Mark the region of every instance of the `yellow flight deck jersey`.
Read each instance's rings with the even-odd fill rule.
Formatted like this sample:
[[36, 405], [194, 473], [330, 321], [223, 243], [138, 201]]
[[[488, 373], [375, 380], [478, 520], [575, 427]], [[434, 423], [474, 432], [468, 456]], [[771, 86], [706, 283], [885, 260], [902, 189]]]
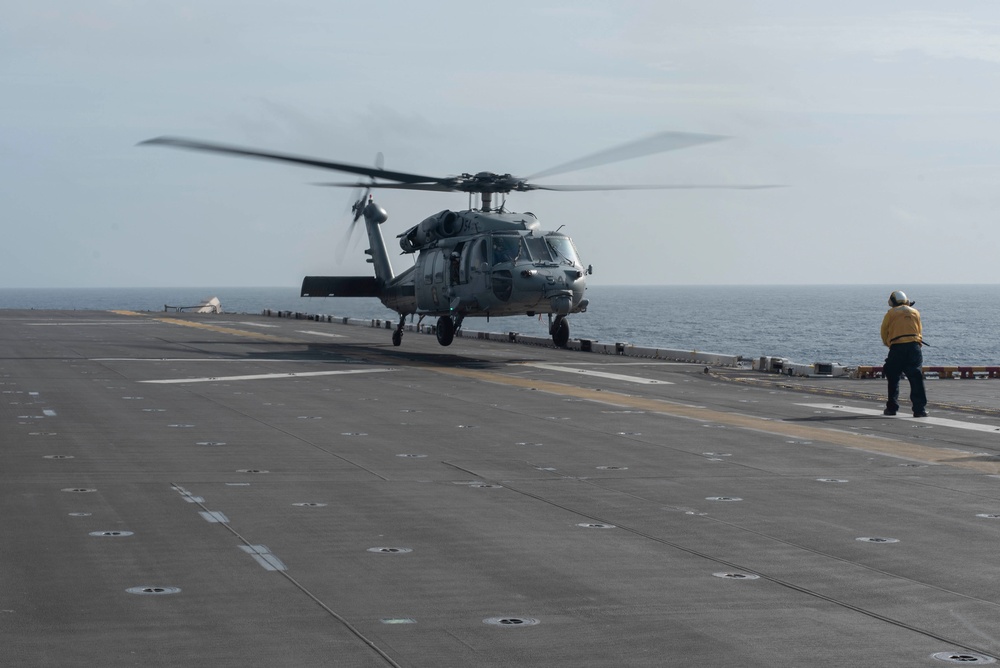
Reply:
[[922, 328], [919, 311], [907, 305], [899, 305], [888, 310], [884, 317], [881, 327], [881, 335], [884, 345], [889, 346], [900, 343], [917, 342], [922, 342]]

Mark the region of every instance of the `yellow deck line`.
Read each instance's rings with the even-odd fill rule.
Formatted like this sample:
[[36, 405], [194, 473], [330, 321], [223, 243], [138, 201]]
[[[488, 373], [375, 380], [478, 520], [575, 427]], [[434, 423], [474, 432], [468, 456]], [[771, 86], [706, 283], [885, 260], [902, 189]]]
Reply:
[[959, 451], [952, 448], [939, 448], [901, 441], [890, 437], [865, 435], [839, 430], [766, 419], [748, 415], [674, 403], [668, 401], [627, 395], [478, 370], [432, 367], [423, 367], [442, 373], [527, 389], [532, 388], [543, 392], [598, 402], [624, 408], [641, 410], [700, 421], [717, 423], [793, 439], [825, 443], [932, 464], [945, 464], [989, 474], [1000, 474], [1000, 463], [977, 461], [976, 453]]
[[130, 311], [118, 310], [110, 311], [119, 315], [136, 316], [147, 316], [157, 322], [161, 322], [167, 324], [178, 325], [212, 331], [219, 333], [228, 334], [254, 339], [286, 343], [300, 343], [293, 340], [272, 335], [238, 329], [167, 317], [153, 317], [148, 314]]

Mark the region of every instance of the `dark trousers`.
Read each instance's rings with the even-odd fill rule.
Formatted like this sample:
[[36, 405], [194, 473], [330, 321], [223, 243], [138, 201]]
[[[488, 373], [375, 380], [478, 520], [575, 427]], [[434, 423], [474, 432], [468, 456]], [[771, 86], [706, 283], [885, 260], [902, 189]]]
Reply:
[[899, 384], [901, 375], [906, 375], [910, 385], [910, 399], [914, 413], [919, 413], [925, 410], [927, 402], [922, 369], [922, 353], [920, 344], [915, 342], [890, 345], [889, 352], [884, 364], [883, 373], [888, 382], [888, 393], [887, 408], [893, 411], [898, 410]]

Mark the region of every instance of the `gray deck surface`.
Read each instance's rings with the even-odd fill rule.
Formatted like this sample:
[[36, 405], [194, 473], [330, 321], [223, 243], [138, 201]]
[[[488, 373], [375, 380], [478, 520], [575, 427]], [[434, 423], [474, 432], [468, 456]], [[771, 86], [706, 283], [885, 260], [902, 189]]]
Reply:
[[204, 316], [150, 313], [0, 311], [0, 666], [940, 666], [939, 652], [965, 665], [991, 662], [1000, 644], [1000, 380], [928, 381], [930, 419], [880, 416], [882, 381], [764, 377], [676, 364], [460, 338], [444, 349], [430, 336], [407, 332], [401, 348], [392, 347], [387, 330], [245, 315]]

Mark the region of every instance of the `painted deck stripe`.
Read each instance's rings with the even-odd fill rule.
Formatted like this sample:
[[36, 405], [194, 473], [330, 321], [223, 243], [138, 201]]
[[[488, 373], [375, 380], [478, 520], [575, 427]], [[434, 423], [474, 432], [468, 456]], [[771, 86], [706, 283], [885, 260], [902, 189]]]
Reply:
[[[532, 389], [561, 396], [573, 397], [622, 408], [636, 409], [668, 416], [718, 424], [772, 434], [778, 437], [834, 445], [916, 461], [934, 464], [942, 464], [989, 474], [1000, 474], [1000, 462], [984, 461], [975, 453], [963, 453], [949, 447], [935, 447], [927, 444], [907, 442], [890, 436], [866, 435], [838, 429], [762, 418], [750, 415], [676, 403], [667, 400], [627, 395], [608, 391], [600, 391], [559, 383], [480, 370], [426, 366], [419, 367], [444, 374], [525, 389]], [[796, 444], [790, 447], [816, 447]]]
[[558, 365], [534, 362], [529, 362], [522, 365], [547, 370], [582, 375], [634, 383], [640, 384], [657, 385], [671, 385], [675, 383], [667, 381], [655, 380], [641, 377], [597, 371], [586, 369], [566, 368], [568, 367]]
[[230, 381], [283, 379], [341, 375], [350, 375], [389, 372], [396, 370], [392, 368], [375, 368], [373, 369], [365, 369], [295, 373], [261, 374], [212, 377], [177, 379], [144, 380], [137, 382], [152, 384], [179, 384], [213, 382], [226, 382]]
[[193, 362], [199, 363], [214, 362], [260, 363], [314, 363], [318, 361], [314, 359], [254, 359], [227, 357], [223, 358], [217, 357], [185, 358], [147, 358], [132, 357], [128, 358], [89, 358], [88, 361], [95, 362], [168, 362], [172, 363]]
[[279, 559], [264, 545], [240, 545], [240, 549], [249, 554], [264, 568], [269, 571], [286, 571], [288, 567]]
[[888, 420], [906, 420], [925, 425], [931, 425], [991, 433], [1000, 434], [1000, 426], [978, 423], [966, 422], [952, 419], [932, 417], [922, 418], [914, 418], [902, 413], [896, 416], [882, 416], [882, 410], [848, 406], [839, 404], [809, 403], [802, 403], [797, 405], [817, 409], [828, 410], [870, 416], [881, 416]]
[[123, 325], [139, 325], [150, 324], [149, 322], [139, 321], [129, 321], [110, 320], [106, 321], [90, 321], [84, 322], [70, 321], [37, 322], [23, 323], [27, 326], [67, 326], [71, 327], [90, 326]]
[[309, 330], [296, 330], [297, 333], [326, 337], [333, 338], [345, 338], [344, 335], [326, 332], [313, 331]]
[[[150, 318], [150, 322], [158, 322], [206, 330], [226, 334], [234, 335], [253, 339], [287, 343], [295, 343], [292, 340], [268, 334], [247, 331], [233, 328], [167, 317]], [[111, 312], [121, 315], [140, 317], [146, 316], [147, 314], [131, 311], [122, 311], [116, 310]]]

